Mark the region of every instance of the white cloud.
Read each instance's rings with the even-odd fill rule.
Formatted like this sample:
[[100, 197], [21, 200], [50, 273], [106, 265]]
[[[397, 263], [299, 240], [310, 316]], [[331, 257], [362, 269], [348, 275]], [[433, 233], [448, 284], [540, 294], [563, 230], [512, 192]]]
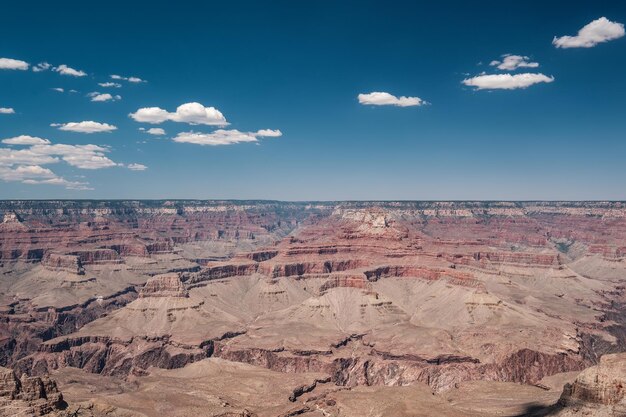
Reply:
[[0, 107], [0, 114], [14, 114], [15, 112], [16, 111], [12, 108], [8, 108]]
[[56, 175], [50, 170], [37, 165], [22, 165], [15, 168], [4, 167], [0, 166], [0, 179], [7, 181], [20, 181], [37, 179], [36, 180], [56, 178]]
[[261, 129], [256, 132], [256, 136], [263, 137], [278, 137], [282, 136], [282, 132], [279, 130], [265, 129]]
[[54, 67], [53, 70], [63, 75], [65, 75], [77, 77], [83, 77], [87, 75], [85, 72], [71, 68], [64, 64], [63, 64], [56, 67]]
[[201, 124], [206, 125], [224, 126], [229, 124], [221, 112], [213, 107], [206, 107], [201, 104], [196, 102], [182, 104], [176, 108], [176, 112], [169, 112], [158, 107], [139, 108], [135, 113], [128, 114], [134, 121], [155, 124], [159, 124], [166, 121], [171, 121], [187, 123], [195, 125]]
[[55, 87], [57, 88], [52, 88], [52, 90], [63, 93], [64, 91], [64, 89], [59, 87]]
[[146, 130], [142, 128], [141, 130], [142, 130], [149, 134], [153, 135], [157, 135], [157, 136], [166, 134], [165, 130], [161, 128], [150, 128]]
[[552, 44], [559, 48], [588, 48], [596, 46], [597, 44], [620, 38], [625, 35], [625, 31], [624, 24], [610, 21], [605, 16], [595, 20], [581, 28], [576, 36], [570, 36], [554, 37]]
[[33, 152], [31, 148], [25, 149], [19, 149], [19, 150], [7, 148], [0, 148], [0, 166], [29, 165], [44, 165], [59, 162], [58, 158], [50, 155]]
[[69, 181], [61, 177], [59, 177], [49, 169], [36, 165], [22, 165], [14, 168], [0, 166], [0, 180], [9, 182], [18, 181], [25, 184], [38, 184], [61, 185], [69, 189], [80, 190], [90, 189], [85, 182]]
[[108, 148], [90, 144], [85, 145], [47, 144], [41, 144], [39, 145], [34, 145], [29, 148], [17, 150], [6, 148], [0, 148], [0, 166], [31, 165], [44, 165], [57, 163], [62, 160], [72, 166], [83, 169], [99, 169], [117, 166], [118, 164], [106, 157], [104, 153], [109, 151]]
[[3, 139], [2, 143], [13, 145], [31, 145], [26, 149], [0, 148], [0, 180], [7, 181], [17, 181], [27, 184], [39, 184], [60, 185], [70, 189], [82, 190], [89, 189], [87, 182], [70, 181], [58, 176], [49, 169], [41, 166], [42, 165], [57, 163], [63, 161], [72, 166], [83, 169], [101, 169], [120, 165], [109, 159], [105, 154], [109, 152], [108, 148], [92, 144], [82, 145], [50, 144], [50, 140], [23, 135], [13, 138]]
[[519, 68], [535, 68], [539, 67], [539, 63], [535, 62], [530, 62], [530, 58], [527, 56], [514, 55], [510, 54], [502, 55], [503, 60], [495, 60], [491, 61], [490, 66], [497, 66], [498, 69], [502, 70], [513, 71]]
[[136, 163], [132, 163], [127, 165], [127, 168], [136, 171], [143, 171], [147, 169], [148, 167], [142, 164]]
[[144, 122], [154, 124], [158, 124], [171, 119], [169, 116], [176, 113], [170, 113], [165, 110], [158, 107], [150, 107], [148, 108], [140, 108], [134, 113], [129, 114], [129, 117], [133, 118], [136, 122]]
[[0, 58], [0, 69], [15, 70], [26, 70], [28, 69], [30, 64], [24, 61], [8, 58]]
[[132, 77], [126, 77], [118, 75], [112, 74], [114, 75], [110, 75], [110, 78], [116, 80], [122, 80], [127, 81], [133, 83], [139, 83], [148, 82], [138, 77], [130, 76]]
[[69, 181], [61, 177], [54, 178], [43, 180], [35, 180], [31, 179], [23, 180], [22, 183], [27, 184], [37, 184], [58, 185], [65, 186], [66, 189], [75, 190], [93, 190], [93, 188], [89, 187], [87, 182]]
[[231, 130], [219, 129], [211, 133], [180, 132], [173, 140], [176, 142], [185, 143], [191, 143], [201, 145], [208, 145], [213, 146], [224, 145], [228, 145], [247, 142], [258, 142], [257, 137], [252, 133], [241, 132], [235, 129]]
[[3, 138], [2, 143], [12, 145], [31, 145], [46, 144], [50, 144], [50, 140], [41, 138], [27, 135], [21, 135], [15, 137], [4, 139]]
[[106, 88], [120, 88], [123, 86], [119, 83], [113, 82], [105, 82], [101, 83], [98, 83], [99, 86]]
[[33, 66], [32, 69], [35, 72], [40, 72], [45, 71], [51, 68], [51, 66], [49, 63], [45, 62], [42, 62], [38, 64]]
[[272, 130], [266, 129], [255, 132], [242, 132], [235, 129], [229, 130], [219, 129], [211, 133], [182, 132], [172, 139], [173, 141], [181, 143], [189, 143], [201, 145], [217, 146], [222, 145], [229, 145], [243, 143], [258, 142], [258, 137], [269, 136], [279, 136], [283, 134], [278, 130]]
[[427, 103], [418, 97], [408, 97], [404, 96], [398, 97], [386, 92], [373, 92], [366, 94], [359, 94], [358, 99], [360, 104], [369, 105], [390, 105], [402, 107], [415, 106], [420, 106]]
[[116, 126], [105, 123], [101, 123], [93, 121], [84, 121], [80, 122], [72, 122], [60, 124], [56, 123], [50, 125], [53, 127], [57, 127], [59, 130], [85, 133], [89, 133], [110, 132], [117, 129]]
[[70, 165], [83, 169], [100, 169], [119, 165], [104, 155], [109, 152], [108, 148], [92, 144], [80, 145], [53, 144], [55, 145], [35, 145], [27, 149], [36, 155], [40, 155], [57, 156]]
[[550, 76], [550, 77], [540, 73], [523, 73], [521, 74], [501, 74], [481, 75], [466, 79], [462, 81], [463, 84], [469, 86], [476, 87], [476, 89], [508, 89], [506, 90], [525, 88], [538, 83], [550, 83], [554, 81], [554, 77]]
[[105, 93], [94, 92], [86, 94], [88, 95], [86, 96], [91, 97], [91, 101], [95, 102], [99, 102], [114, 101], [121, 100], [121, 96], [120, 95], [116, 95], [114, 96], [108, 93]]

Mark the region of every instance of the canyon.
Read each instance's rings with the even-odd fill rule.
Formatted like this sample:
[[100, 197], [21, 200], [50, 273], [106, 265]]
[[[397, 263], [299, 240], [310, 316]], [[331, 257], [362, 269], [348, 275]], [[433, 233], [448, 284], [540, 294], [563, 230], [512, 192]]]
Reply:
[[0, 415], [85, 416], [469, 416], [625, 416], [626, 353], [626, 202], [313, 202], [164, 200], [160, 201], [5, 201], [0, 206]]

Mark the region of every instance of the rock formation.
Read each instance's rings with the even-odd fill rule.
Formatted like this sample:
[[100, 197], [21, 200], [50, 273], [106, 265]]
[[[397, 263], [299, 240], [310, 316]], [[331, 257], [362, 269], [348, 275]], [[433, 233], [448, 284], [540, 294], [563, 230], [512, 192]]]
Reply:
[[583, 371], [572, 384], [566, 384], [558, 404], [564, 408], [555, 415], [564, 417], [569, 416], [579, 416], [592, 415], [598, 417], [621, 417], [626, 416], [626, 354], [610, 354], [602, 357], [599, 364]]
[[[4, 202], [0, 206], [5, 219], [0, 239], [0, 365], [11, 367], [18, 376], [42, 376], [71, 367], [81, 368], [98, 381], [114, 378], [131, 383], [160, 370], [186, 369], [209, 358], [262, 369], [274, 375], [314, 375], [293, 389], [294, 404], [328, 387], [349, 392], [368, 387], [422, 386], [439, 396], [464, 386], [481, 383], [538, 385], [547, 378], [581, 370], [597, 364], [603, 355], [626, 350], [626, 249], [626, 204], [617, 202], [385, 202], [310, 203], [183, 201]], [[586, 389], [581, 381], [563, 401], [576, 401]], [[313, 401], [307, 407], [334, 410], [338, 408]], [[340, 394], [331, 401], [349, 401]]]
[[185, 287], [180, 278], [180, 274], [176, 273], [170, 273], [168, 274], [161, 274], [149, 279], [139, 293], [139, 297], [188, 297], [188, 292]]
[[62, 395], [57, 388], [56, 382], [46, 377], [28, 377], [24, 374], [19, 380], [11, 369], [4, 368], [0, 368], [0, 416], [23, 416], [27, 417], [32, 416], [41, 416], [48, 415], [65, 408], [66, 406]]
[[85, 273], [82, 262], [79, 256], [68, 254], [60, 254], [51, 252], [47, 252], [41, 261], [42, 266], [47, 269], [53, 271], [64, 271], [79, 275], [83, 275]]

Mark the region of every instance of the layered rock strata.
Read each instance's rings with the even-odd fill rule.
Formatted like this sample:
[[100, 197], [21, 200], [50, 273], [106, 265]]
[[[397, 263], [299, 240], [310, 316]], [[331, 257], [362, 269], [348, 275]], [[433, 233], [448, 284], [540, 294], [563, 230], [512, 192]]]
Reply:
[[0, 416], [8, 417], [19, 416], [31, 417], [48, 415], [65, 408], [66, 405], [61, 394], [58, 389], [55, 381], [47, 377], [28, 377], [25, 375], [18, 379], [14, 372], [10, 369], [4, 368], [0, 368]]

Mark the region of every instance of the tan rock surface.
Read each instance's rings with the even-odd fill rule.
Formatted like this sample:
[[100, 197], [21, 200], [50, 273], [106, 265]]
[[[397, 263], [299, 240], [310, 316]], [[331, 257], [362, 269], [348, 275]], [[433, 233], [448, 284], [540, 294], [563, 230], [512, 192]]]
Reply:
[[[216, 394], [194, 370], [230, 375], [219, 388], [223, 394], [235, 395], [237, 375], [247, 375], [265, 393], [273, 384], [288, 392], [286, 382], [298, 382], [292, 389], [300, 413], [314, 415], [422, 415], [429, 407], [451, 415], [487, 415], [494, 412], [548, 414], [560, 388], [538, 389], [550, 376], [579, 371], [596, 363], [604, 354], [626, 350], [626, 245], [626, 205], [607, 202], [450, 202], [322, 203], [129, 201], [125, 202], [0, 202], [5, 219], [0, 236], [0, 365], [12, 366], [18, 375], [42, 375], [76, 366], [92, 373], [88, 382], [95, 392], [120, 380], [134, 385], [117, 394], [124, 403], [114, 413], [146, 413], [146, 404], [161, 404], [155, 393], [160, 379], [168, 382], [167, 402], [191, 393], [179, 391], [188, 381]], [[233, 413], [269, 413], [274, 400], [250, 396], [233, 398]], [[107, 412], [109, 394], [76, 397], [88, 405], [80, 413]], [[213, 400], [193, 396], [187, 399], [198, 414]], [[293, 412], [279, 400], [274, 404], [281, 413]], [[584, 392], [582, 379], [577, 392]]]

